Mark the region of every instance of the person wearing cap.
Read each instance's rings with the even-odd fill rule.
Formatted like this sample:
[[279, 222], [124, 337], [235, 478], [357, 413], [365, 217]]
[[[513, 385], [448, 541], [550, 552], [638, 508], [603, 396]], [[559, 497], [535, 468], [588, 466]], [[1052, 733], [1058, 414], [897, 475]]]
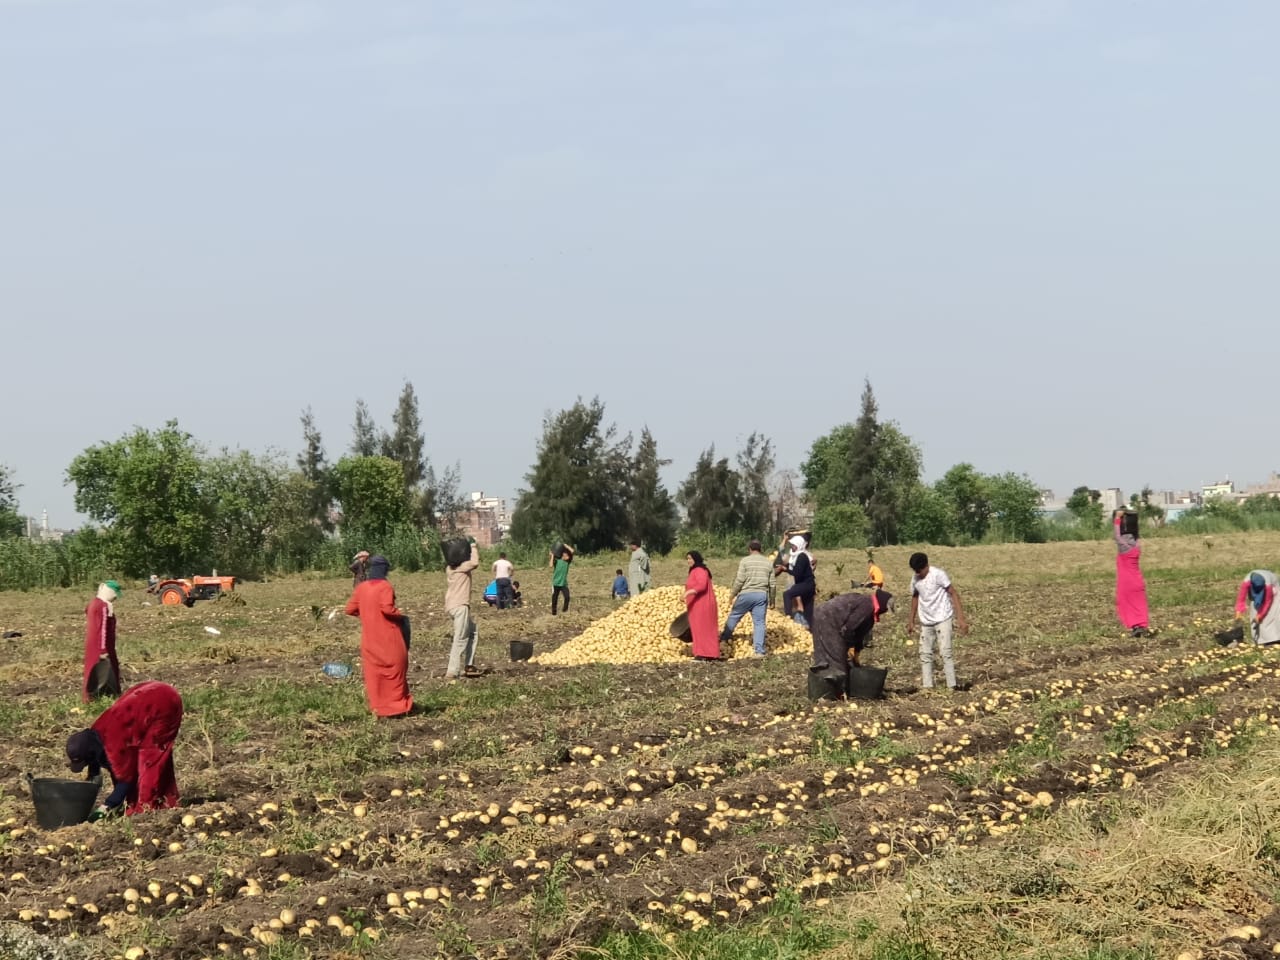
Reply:
[[82, 689], [82, 700], [86, 703], [99, 696], [118, 696], [120, 692], [120, 667], [116, 650], [117, 624], [113, 605], [123, 591], [121, 586], [115, 579], [101, 583], [96, 595], [87, 606]]
[[370, 559], [370, 555], [368, 551], [362, 550], [355, 554], [349, 568], [353, 575], [353, 589], [368, 578], [368, 571]]
[[1258, 645], [1268, 645], [1280, 642], [1280, 609], [1275, 602], [1277, 591], [1280, 587], [1280, 579], [1273, 571], [1257, 569], [1250, 572], [1240, 584], [1235, 607], [1236, 620], [1242, 620], [1247, 609], [1249, 615], [1253, 642]]
[[96, 779], [104, 768], [110, 775], [115, 788], [91, 819], [123, 810], [127, 815], [177, 806], [179, 797], [173, 760], [173, 748], [183, 717], [182, 699], [175, 687], [156, 681], [147, 681], [131, 687], [87, 729], [71, 735], [65, 744], [68, 763], [73, 772], [87, 771], [87, 780]]
[[357, 585], [345, 608], [346, 615], [359, 617], [361, 625], [361, 657], [363, 678], [370, 709], [378, 717], [394, 717], [407, 715], [413, 708], [413, 700], [407, 684], [408, 648], [404, 614], [397, 608], [395, 593], [387, 578], [389, 563], [385, 557], [376, 555], [369, 558], [367, 579]]

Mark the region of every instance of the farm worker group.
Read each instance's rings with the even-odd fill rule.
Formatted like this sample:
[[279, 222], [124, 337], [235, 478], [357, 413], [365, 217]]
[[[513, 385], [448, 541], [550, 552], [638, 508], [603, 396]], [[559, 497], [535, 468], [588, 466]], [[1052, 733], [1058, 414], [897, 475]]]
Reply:
[[177, 806], [179, 795], [173, 760], [173, 749], [183, 715], [182, 699], [176, 689], [164, 683], [149, 681], [132, 686], [87, 729], [71, 735], [66, 744], [67, 759], [72, 772], [87, 771], [87, 779], [94, 779], [105, 769], [115, 785], [111, 793], [95, 812], [94, 819], [123, 809], [130, 815], [148, 810]]

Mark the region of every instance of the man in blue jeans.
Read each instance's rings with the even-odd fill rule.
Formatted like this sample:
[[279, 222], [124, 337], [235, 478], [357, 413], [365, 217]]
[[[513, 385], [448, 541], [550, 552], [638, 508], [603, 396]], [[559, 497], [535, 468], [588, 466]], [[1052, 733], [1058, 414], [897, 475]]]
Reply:
[[765, 619], [770, 593], [774, 587], [775, 576], [773, 563], [761, 553], [762, 546], [759, 540], [752, 540], [749, 544], [749, 554], [741, 560], [730, 593], [732, 607], [720, 636], [722, 642], [727, 641], [742, 618], [749, 612], [753, 621], [753, 643], [755, 656], [762, 657], [766, 656], [765, 637]]

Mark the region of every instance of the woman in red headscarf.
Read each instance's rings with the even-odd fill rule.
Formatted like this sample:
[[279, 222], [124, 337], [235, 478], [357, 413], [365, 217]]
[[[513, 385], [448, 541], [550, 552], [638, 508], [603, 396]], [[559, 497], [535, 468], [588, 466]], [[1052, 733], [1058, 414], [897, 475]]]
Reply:
[[720, 656], [717, 604], [710, 573], [699, 551], [691, 551], [685, 556], [690, 567], [684, 597], [688, 613], [689, 624], [692, 635], [692, 652], [695, 658], [702, 661], [719, 660]]
[[408, 650], [404, 629], [405, 615], [397, 608], [394, 590], [387, 579], [390, 563], [381, 555], [369, 559], [367, 579], [357, 585], [346, 607], [346, 614], [359, 617], [361, 625], [361, 654], [363, 677], [370, 708], [375, 715], [385, 717], [405, 716], [413, 710], [413, 700], [407, 684]]
[[88, 769], [88, 780], [96, 777], [105, 768], [114, 782], [114, 790], [97, 811], [99, 815], [116, 811], [123, 805], [128, 816], [148, 810], [177, 806], [179, 798], [172, 753], [183, 715], [182, 699], [176, 689], [164, 683], [149, 681], [131, 687], [95, 721], [91, 728], [72, 735], [67, 742], [66, 751], [70, 767], [75, 772]]
[[120, 583], [112, 579], [100, 584], [96, 597], [86, 607], [86, 625], [82, 689], [82, 699], [85, 703], [98, 696], [117, 696], [120, 692], [120, 668], [116, 650], [116, 620], [112, 603], [118, 598], [121, 591]]

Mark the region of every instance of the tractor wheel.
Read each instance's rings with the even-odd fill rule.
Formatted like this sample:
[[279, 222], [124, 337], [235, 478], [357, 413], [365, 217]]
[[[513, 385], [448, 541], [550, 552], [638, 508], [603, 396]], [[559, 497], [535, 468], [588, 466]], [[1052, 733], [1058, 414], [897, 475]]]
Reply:
[[162, 589], [159, 597], [161, 605], [169, 606], [180, 605], [188, 602], [183, 590], [179, 587], [175, 585], [171, 585]]

